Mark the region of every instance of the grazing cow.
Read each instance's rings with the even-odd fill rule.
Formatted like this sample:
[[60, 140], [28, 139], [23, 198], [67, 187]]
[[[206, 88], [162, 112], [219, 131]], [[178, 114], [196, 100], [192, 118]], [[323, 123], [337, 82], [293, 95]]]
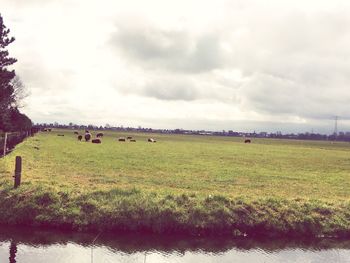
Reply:
[[50, 128], [47, 130], [50, 132], [53, 130]]
[[82, 139], [82, 135], [80, 135], [77, 137], [80, 142]]
[[85, 141], [88, 142], [91, 138], [91, 134], [90, 133], [86, 133], [85, 136]]
[[103, 137], [105, 135], [101, 132], [99, 133], [97, 133], [96, 137], [99, 138], [99, 137]]
[[95, 143], [100, 144], [101, 142], [102, 141], [98, 138], [94, 139], [92, 139], [92, 143]]
[[243, 142], [246, 143], [251, 143], [251, 140], [249, 139], [247, 139]]
[[128, 136], [127, 139], [130, 140], [133, 138], [130, 136]]
[[118, 137], [118, 141], [123, 142], [127, 141], [126, 140], [124, 137], [120, 137], [119, 139]]
[[148, 138], [148, 142], [156, 142], [156, 140], [152, 138]]
[[66, 136], [63, 134], [57, 134], [57, 136]]
[[136, 142], [136, 140], [134, 139], [130, 139], [130, 142]]
[[74, 131], [74, 134], [76, 135], [80, 134], [76, 131]]

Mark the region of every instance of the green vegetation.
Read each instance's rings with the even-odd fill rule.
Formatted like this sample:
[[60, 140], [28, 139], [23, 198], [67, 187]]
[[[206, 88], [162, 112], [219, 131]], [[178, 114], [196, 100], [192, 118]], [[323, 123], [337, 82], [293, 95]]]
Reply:
[[[0, 223], [61, 227], [77, 229], [143, 231], [160, 233], [171, 232], [181, 232], [189, 234], [272, 235], [311, 235], [350, 236], [350, 144], [318, 141], [297, 141], [262, 139], [254, 139], [252, 144], [244, 144], [242, 138], [202, 136], [116, 133], [106, 131], [101, 145], [77, 141], [73, 131], [59, 131], [41, 133], [17, 146], [16, 150], [0, 161]], [[13, 191], [14, 158], [17, 154], [23, 156], [23, 177], [21, 187]], [[117, 142], [116, 137], [132, 135], [138, 142]], [[154, 136], [159, 142], [149, 144], [146, 139]], [[58, 132], [66, 136], [56, 136]]]
[[25, 87], [20, 78], [16, 74], [12, 67], [12, 65], [16, 63], [17, 60], [9, 55], [7, 48], [15, 39], [9, 35], [10, 31], [4, 24], [2, 17], [0, 13], [0, 131], [27, 131], [31, 129], [32, 123], [30, 119], [24, 114], [20, 113], [19, 108], [21, 105], [21, 100], [27, 96]]

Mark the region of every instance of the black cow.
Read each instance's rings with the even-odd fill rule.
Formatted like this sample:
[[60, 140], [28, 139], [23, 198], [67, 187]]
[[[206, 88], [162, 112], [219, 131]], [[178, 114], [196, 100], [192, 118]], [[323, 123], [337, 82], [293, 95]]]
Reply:
[[88, 142], [91, 138], [91, 134], [90, 133], [86, 133], [84, 137], [85, 137], [85, 141]]
[[92, 139], [92, 143], [95, 143], [100, 144], [101, 142], [102, 141], [98, 138], [94, 139]]

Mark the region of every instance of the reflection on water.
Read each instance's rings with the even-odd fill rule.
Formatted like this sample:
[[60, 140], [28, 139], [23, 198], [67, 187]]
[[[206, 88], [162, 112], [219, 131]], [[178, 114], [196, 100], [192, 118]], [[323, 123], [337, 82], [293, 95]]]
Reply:
[[194, 238], [187, 238], [170, 236], [166, 237], [140, 235], [112, 234], [101, 233], [97, 234], [65, 233], [53, 231], [6, 228], [0, 228], [0, 262], [21, 263], [27, 262], [32, 263], [49, 262], [55, 263], [70, 262], [74, 263], [79, 262], [103, 263], [116, 262], [187, 262], [199, 262], [203, 263], [210, 262], [310, 262], [350, 262], [350, 240], [315, 239], [311, 240], [258, 240], [254, 239]]
[[17, 243], [13, 241], [11, 241], [10, 243], [9, 256], [10, 254], [9, 258], [9, 262], [12, 263], [16, 263], [16, 257], [17, 247]]

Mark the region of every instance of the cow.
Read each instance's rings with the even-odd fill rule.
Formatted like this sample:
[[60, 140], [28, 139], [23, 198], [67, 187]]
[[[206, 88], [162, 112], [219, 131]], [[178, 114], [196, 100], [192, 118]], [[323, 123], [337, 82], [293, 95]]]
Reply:
[[85, 136], [84, 137], [86, 142], [88, 142], [91, 138], [91, 134], [89, 133], [85, 133]]
[[148, 138], [148, 142], [156, 142], [156, 140], [152, 138]]
[[76, 135], [80, 134], [76, 131], [74, 131], [74, 134]]
[[101, 142], [102, 141], [98, 138], [94, 138], [96, 139], [92, 139], [92, 143], [100, 144]]
[[77, 137], [80, 142], [82, 139], [82, 135], [80, 135]]
[[103, 137], [105, 135], [101, 132], [99, 133], [97, 133], [96, 137], [99, 138], [99, 137]]
[[120, 142], [125, 142], [127, 140], [123, 137], [119, 137], [118, 140]]
[[127, 139], [130, 140], [133, 138], [130, 136], [128, 136]]
[[134, 139], [130, 139], [130, 142], [136, 142], [136, 140]]
[[57, 134], [57, 136], [66, 136], [63, 134]]
[[251, 143], [251, 140], [249, 139], [245, 139], [244, 143]]

